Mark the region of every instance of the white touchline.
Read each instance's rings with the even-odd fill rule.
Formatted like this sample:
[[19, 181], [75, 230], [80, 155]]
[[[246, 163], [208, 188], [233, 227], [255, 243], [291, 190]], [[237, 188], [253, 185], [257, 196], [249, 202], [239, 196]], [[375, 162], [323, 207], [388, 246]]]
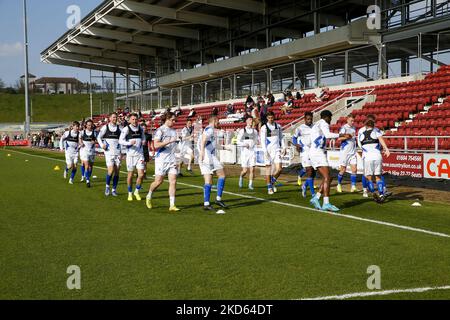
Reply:
[[355, 298], [364, 297], [375, 296], [388, 295], [402, 293], [419, 293], [428, 291], [443, 290], [450, 290], [450, 285], [446, 286], [417, 288], [405, 289], [397, 289], [378, 291], [351, 293], [339, 295], [310, 298], [294, 299], [297, 300], [339, 300]]
[[[246, 195], [234, 193], [232, 192], [224, 191], [224, 193], [239, 197], [257, 200], [270, 203], [286, 206], [298, 208], [315, 212], [320, 213], [328, 214], [333, 216], [345, 218], [367, 222], [401, 229], [411, 231], [418, 232], [445, 238], [450, 238], [450, 235], [444, 233], [436, 232], [418, 228], [382, 221], [364, 218], [356, 216], [349, 215], [322, 211], [312, 208], [299, 205], [272, 200]], [[9, 150], [9, 152], [13, 152], [29, 156], [41, 158], [49, 160], [57, 161], [65, 163], [65, 160], [59, 159], [43, 156], [30, 154], [23, 152], [13, 150]], [[204, 190], [202, 186], [195, 185], [179, 182], [177, 180], [177, 184]], [[103, 167], [94, 166], [94, 168], [107, 171], [107, 169]], [[127, 172], [119, 171], [123, 174], [127, 174]]]

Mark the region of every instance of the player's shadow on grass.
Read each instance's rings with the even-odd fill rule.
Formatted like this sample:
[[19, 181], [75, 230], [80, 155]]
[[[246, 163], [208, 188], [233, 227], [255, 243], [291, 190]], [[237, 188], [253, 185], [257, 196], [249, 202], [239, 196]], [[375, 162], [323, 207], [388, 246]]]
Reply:
[[423, 195], [418, 191], [411, 191], [413, 192], [408, 192], [394, 193], [391, 198], [393, 200], [424, 200]]
[[362, 198], [362, 193], [360, 192], [353, 193], [347, 192], [337, 193], [339, 192], [337, 192], [331, 193], [331, 196], [334, 197], [338, 197], [347, 196], [351, 194], [356, 195], [360, 195]]
[[[259, 205], [267, 201], [265, 201], [252, 199], [247, 199], [243, 198], [241, 199], [230, 199], [228, 200], [224, 199], [224, 201], [229, 209], [235, 209], [243, 207]], [[199, 203], [195, 203], [195, 204], [188, 205], [184, 205], [180, 206], [180, 208], [185, 209], [189, 209], [202, 208], [203, 204]], [[221, 208], [216, 205], [215, 206], [215, 201], [212, 201], [211, 203], [215, 209], [219, 210]]]
[[358, 206], [368, 202], [374, 202], [371, 198], [367, 199], [368, 198], [361, 198], [363, 199], [358, 199], [344, 202], [340, 207], [342, 208], [340, 209], [347, 209], [349, 208]]
[[232, 199], [224, 199], [224, 200], [228, 207], [232, 208], [236, 208], [241, 207], [252, 205], [261, 204], [265, 202], [267, 202], [266, 201], [250, 198], [234, 198]]

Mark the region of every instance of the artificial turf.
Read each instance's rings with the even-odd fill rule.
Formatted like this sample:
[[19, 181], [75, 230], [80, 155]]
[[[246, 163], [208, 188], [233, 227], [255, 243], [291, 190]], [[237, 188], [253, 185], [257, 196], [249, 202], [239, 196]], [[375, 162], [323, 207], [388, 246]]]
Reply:
[[[263, 180], [255, 181], [255, 193], [237, 189], [237, 178], [227, 178], [226, 190], [234, 193], [225, 195], [224, 199], [230, 207], [224, 216], [203, 212], [202, 178], [198, 175], [181, 178], [177, 191], [177, 206], [183, 210], [176, 214], [168, 212], [167, 183], [154, 194], [155, 209], [147, 210], [144, 201], [127, 203], [125, 178], [122, 174], [118, 198], [104, 198], [105, 170], [94, 168], [95, 179], [91, 190], [79, 181], [79, 172], [74, 185], [69, 185], [62, 177], [62, 171], [53, 171], [54, 166], [64, 167], [64, 154], [26, 149], [1, 149], [0, 154], [0, 247], [0, 299], [295, 299], [371, 291], [366, 287], [368, 265], [380, 266], [382, 290], [441, 286], [450, 285], [450, 238], [342, 217], [349, 215], [442, 233], [450, 235], [450, 209], [443, 203], [422, 202], [423, 207], [411, 207], [412, 201], [393, 198], [382, 206], [357, 194], [331, 194], [331, 201], [343, 210], [336, 216], [260, 200], [267, 199], [306, 207], [310, 204], [298, 194], [298, 186], [290, 184], [280, 187], [278, 194], [267, 196]], [[368, 299], [450, 299], [450, 289], [421, 293], [396, 294]], [[70, 264], [81, 267], [81, 290], [67, 290], [67, 268]], [[103, 159], [98, 158], [96, 166], [104, 167]], [[143, 196], [150, 184], [145, 181]]]

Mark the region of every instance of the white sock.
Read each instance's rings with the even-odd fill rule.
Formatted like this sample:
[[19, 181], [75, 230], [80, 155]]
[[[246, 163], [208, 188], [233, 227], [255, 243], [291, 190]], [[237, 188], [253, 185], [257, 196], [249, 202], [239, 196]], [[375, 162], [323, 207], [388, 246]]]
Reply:
[[244, 177], [240, 176], [239, 181], [240, 184], [244, 183], [243, 182], [243, 178]]
[[170, 196], [169, 199], [170, 197], [170, 205], [171, 207], [175, 206], [175, 197]]
[[323, 203], [324, 205], [329, 204], [329, 197], [324, 197], [323, 199]]
[[150, 190], [147, 195], [148, 200], [149, 199], [152, 199], [152, 193]]
[[217, 201], [221, 201], [221, 197], [217, 196], [216, 199]]
[[315, 196], [318, 200], [319, 199], [321, 198], [321, 193], [317, 192]]
[[131, 192], [128, 193], [130, 197], [132, 195], [134, 194]]
[[209, 206], [210, 204], [210, 202], [204, 202], [204, 206]]
[[189, 164], [187, 168], [187, 170], [191, 170], [191, 164]]
[[249, 180], [249, 187], [252, 187], [253, 185], [253, 180]]

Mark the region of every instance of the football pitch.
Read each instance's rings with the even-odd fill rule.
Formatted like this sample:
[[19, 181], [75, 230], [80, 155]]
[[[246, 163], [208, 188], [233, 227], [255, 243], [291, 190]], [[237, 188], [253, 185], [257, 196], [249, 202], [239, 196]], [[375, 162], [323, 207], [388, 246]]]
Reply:
[[[197, 171], [195, 176], [180, 178], [177, 190], [177, 206], [183, 210], [176, 214], [168, 212], [167, 183], [154, 194], [154, 210], [147, 210], [144, 201], [127, 203], [125, 174], [121, 175], [118, 198], [107, 198], [103, 195], [105, 175], [103, 158], [98, 158], [93, 174], [98, 177], [90, 190], [80, 181], [78, 172], [75, 185], [69, 185], [60, 172], [52, 169], [57, 165], [64, 169], [64, 154], [26, 149], [0, 149], [0, 247], [0, 299], [295, 299], [318, 298], [385, 299], [450, 299], [450, 209], [446, 203], [422, 202], [422, 207], [411, 207], [412, 201], [394, 197], [382, 206], [357, 194], [331, 194], [331, 202], [342, 209], [338, 216], [311, 210], [308, 199], [301, 198], [298, 185], [287, 184], [279, 188], [275, 195], [268, 197], [263, 180], [256, 180], [254, 193], [237, 189], [237, 178], [227, 178], [224, 200], [230, 207], [223, 216], [205, 212], [202, 208], [203, 197], [202, 178]], [[81, 290], [69, 290], [66, 284], [68, 277], [67, 268], [73, 265], [79, 266], [81, 273]], [[369, 265], [380, 267], [381, 289], [370, 290], [367, 285]], [[145, 180], [142, 194], [144, 198], [150, 182]]]

